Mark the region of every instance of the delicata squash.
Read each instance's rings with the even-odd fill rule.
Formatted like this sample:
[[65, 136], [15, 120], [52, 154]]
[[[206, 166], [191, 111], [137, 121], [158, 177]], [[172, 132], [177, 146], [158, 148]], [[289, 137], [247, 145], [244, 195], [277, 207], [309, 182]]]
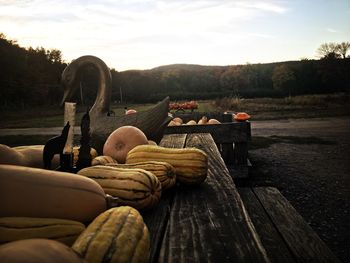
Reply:
[[100, 263], [127, 263], [132, 262], [145, 263], [149, 261], [150, 247], [150, 239], [148, 229], [144, 222], [142, 217], [136, 209], [128, 206], [123, 206], [112, 208], [99, 215], [87, 228], [79, 237], [71, 247], [80, 255], [89, 262]]
[[198, 184], [202, 182], [206, 179], [207, 175], [208, 165], [208, 159], [207, 154], [203, 151], [199, 149], [195, 148], [183, 148], [179, 149], [173, 148], [169, 148], [153, 145], [139, 145], [132, 149], [128, 154], [126, 159], [126, 163], [129, 164], [148, 161], [154, 161], [167, 162], [172, 165], [175, 169], [176, 175], [177, 180], [181, 183], [190, 185], [193, 184]]
[[94, 180], [102, 187], [106, 194], [113, 196], [118, 198], [117, 204], [131, 206], [137, 209], [148, 209], [154, 207], [159, 202], [161, 195], [161, 184], [156, 176], [150, 172], [142, 169], [126, 169], [102, 165], [98, 165], [85, 168], [79, 171], [78, 174], [82, 175]]
[[124, 164], [108, 163], [105, 165], [119, 168], [130, 169], [143, 169], [152, 173], [157, 177], [161, 184], [163, 190], [170, 188], [175, 185], [176, 181], [176, 177], [175, 168], [170, 164], [166, 162], [152, 161], [145, 161], [147, 162], [143, 162]]

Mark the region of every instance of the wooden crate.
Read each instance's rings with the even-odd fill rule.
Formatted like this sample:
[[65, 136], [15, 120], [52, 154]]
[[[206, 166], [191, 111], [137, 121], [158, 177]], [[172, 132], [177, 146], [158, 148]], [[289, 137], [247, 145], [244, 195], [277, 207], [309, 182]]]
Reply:
[[249, 121], [243, 122], [232, 122], [232, 114], [214, 113], [208, 113], [192, 112], [194, 113], [182, 114], [175, 114], [174, 116], [182, 118], [186, 122], [192, 119], [198, 121], [203, 116], [207, 116], [208, 118], [215, 118], [222, 122], [221, 124], [203, 125], [192, 125], [170, 126], [167, 127], [164, 132], [166, 134], [180, 134], [203, 133], [210, 133], [214, 140], [226, 164], [235, 176], [236, 177], [247, 177], [250, 164], [248, 157], [248, 145], [251, 139], [251, 126]]

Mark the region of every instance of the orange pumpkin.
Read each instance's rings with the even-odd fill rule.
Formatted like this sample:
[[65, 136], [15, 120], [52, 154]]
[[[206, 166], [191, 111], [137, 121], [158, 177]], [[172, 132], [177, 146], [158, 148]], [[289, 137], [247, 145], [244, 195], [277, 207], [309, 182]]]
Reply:
[[238, 113], [234, 115], [234, 119], [237, 121], [245, 121], [249, 119], [250, 119], [251, 116], [248, 114], [244, 112], [238, 112]]
[[122, 126], [117, 129], [110, 134], [105, 143], [103, 149], [103, 155], [109, 156], [116, 160], [119, 163], [124, 163], [128, 152], [136, 146], [141, 145], [149, 144], [148, 140], [146, 136], [139, 128], [132, 126]]

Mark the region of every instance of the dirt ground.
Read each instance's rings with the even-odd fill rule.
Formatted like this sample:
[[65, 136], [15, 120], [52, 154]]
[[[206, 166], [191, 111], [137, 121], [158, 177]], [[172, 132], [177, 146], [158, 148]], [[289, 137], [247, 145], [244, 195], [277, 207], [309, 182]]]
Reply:
[[249, 154], [253, 166], [249, 180], [238, 181], [237, 184], [252, 185], [265, 185], [277, 187], [281, 192], [338, 257], [344, 262], [350, 262], [350, 117], [337, 118], [297, 119], [273, 121], [252, 121], [252, 142]]

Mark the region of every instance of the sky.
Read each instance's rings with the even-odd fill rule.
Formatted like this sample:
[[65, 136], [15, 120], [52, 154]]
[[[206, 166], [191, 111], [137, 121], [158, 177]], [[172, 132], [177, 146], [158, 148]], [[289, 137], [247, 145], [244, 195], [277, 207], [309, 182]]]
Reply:
[[209, 65], [233, 65], [251, 63], [260, 63], [317, 58], [317, 49], [322, 43], [350, 41], [350, 0], [167, 0], [19, 0], [0, 0], [0, 30], [8, 39], [15, 40], [21, 47], [43, 47], [47, 49], [57, 49], [61, 51], [65, 62], [69, 62], [83, 55], [93, 55], [102, 59], [109, 67], [119, 71], [134, 69], [150, 69], [158, 66], [179, 63]]

